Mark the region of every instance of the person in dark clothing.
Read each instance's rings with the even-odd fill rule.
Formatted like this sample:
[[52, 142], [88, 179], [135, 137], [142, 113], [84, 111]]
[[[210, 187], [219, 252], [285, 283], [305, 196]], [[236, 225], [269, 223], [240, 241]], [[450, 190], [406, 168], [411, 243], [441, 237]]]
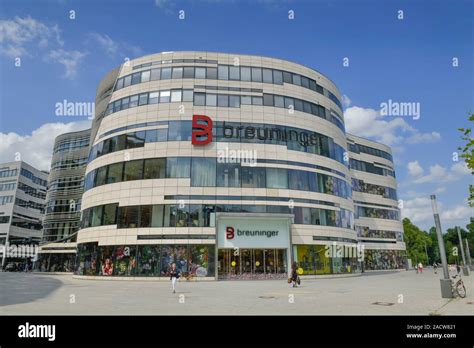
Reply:
[[291, 279], [291, 287], [297, 287], [298, 285], [298, 275], [297, 270], [298, 266], [296, 262], [293, 262], [292, 266]]
[[180, 273], [178, 269], [176, 267], [176, 263], [172, 263], [170, 273], [170, 279], [172, 283], [173, 294], [174, 293], [176, 293], [176, 282], [179, 278], [180, 277]]

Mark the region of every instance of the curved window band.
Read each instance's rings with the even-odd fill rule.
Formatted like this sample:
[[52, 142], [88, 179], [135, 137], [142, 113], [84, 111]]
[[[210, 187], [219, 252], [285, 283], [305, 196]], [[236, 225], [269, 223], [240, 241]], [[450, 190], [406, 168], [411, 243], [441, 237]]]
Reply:
[[88, 173], [85, 178], [85, 191], [106, 184], [136, 180], [175, 178], [191, 178], [191, 187], [225, 187], [248, 188], [266, 188], [287, 189], [322, 193], [329, 194], [344, 198], [352, 198], [352, 190], [351, 185], [341, 179], [328, 175], [308, 171], [291, 169], [243, 166], [239, 163], [219, 163], [216, 158], [208, 157], [167, 157], [165, 158], [152, 158], [118, 162], [97, 168]]
[[126, 228], [180, 227], [215, 227], [215, 212], [240, 212], [279, 213], [294, 214], [294, 224], [318, 225], [345, 228], [354, 230], [354, 216], [352, 212], [344, 209], [334, 210], [294, 206], [293, 208], [286, 206], [263, 205], [259, 206], [240, 204], [167, 204], [132, 206], [119, 207], [117, 203], [95, 206], [84, 210], [82, 216], [82, 228], [110, 225], [117, 225], [117, 229]]

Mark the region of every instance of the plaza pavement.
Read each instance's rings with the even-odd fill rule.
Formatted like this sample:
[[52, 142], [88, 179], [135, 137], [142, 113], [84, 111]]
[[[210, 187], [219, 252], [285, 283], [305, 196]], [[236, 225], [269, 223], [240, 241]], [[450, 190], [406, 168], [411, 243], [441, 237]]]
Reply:
[[[470, 315], [474, 315], [474, 274], [468, 277], [463, 277], [467, 290], [467, 298], [441, 299], [439, 279], [442, 275], [441, 269], [436, 276], [431, 269], [427, 269], [421, 274], [411, 271], [365, 273], [359, 276], [303, 280], [300, 288], [292, 288], [283, 280], [257, 281], [179, 282], [177, 294], [172, 294], [169, 282], [141, 281], [112, 281], [75, 279], [70, 275], [64, 275], [12, 273], [0, 273], [0, 315], [99, 315], [195, 315], [226, 315], [264, 314], [273, 315]], [[374, 305], [380, 301], [385, 305]]]

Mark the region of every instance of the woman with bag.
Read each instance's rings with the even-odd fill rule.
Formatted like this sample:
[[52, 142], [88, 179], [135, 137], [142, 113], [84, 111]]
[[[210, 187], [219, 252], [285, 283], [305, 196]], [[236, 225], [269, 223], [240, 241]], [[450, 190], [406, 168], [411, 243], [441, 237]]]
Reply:
[[297, 287], [299, 279], [297, 271], [298, 266], [296, 262], [293, 262], [292, 267], [291, 278], [291, 287]]
[[176, 267], [176, 263], [172, 263], [170, 273], [170, 279], [172, 283], [173, 294], [174, 293], [176, 293], [176, 282], [178, 278], [179, 280], [180, 274], [180, 273], [178, 269]]

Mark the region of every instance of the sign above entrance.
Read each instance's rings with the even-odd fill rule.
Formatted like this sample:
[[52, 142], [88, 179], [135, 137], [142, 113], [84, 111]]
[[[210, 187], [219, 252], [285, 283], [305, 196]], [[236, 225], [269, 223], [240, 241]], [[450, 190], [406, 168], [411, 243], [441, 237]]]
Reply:
[[288, 219], [281, 218], [251, 217], [219, 217], [217, 225], [218, 243], [218, 248], [289, 248], [289, 223]]

